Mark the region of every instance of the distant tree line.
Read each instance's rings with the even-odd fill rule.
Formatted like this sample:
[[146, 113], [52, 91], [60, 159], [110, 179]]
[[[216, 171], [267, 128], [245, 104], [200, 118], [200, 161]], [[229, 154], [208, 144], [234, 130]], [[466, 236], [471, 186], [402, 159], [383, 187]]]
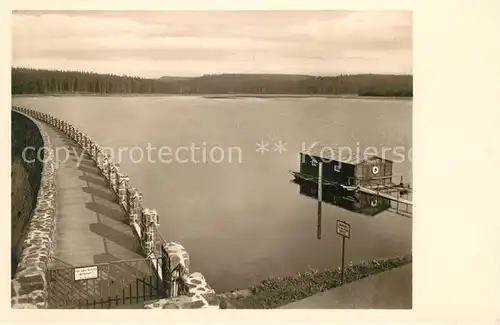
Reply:
[[343, 75], [331, 77], [321, 77], [302, 75], [259, 74], [232, 74], [206, 75], [199, 77], [163, 77], [159, 79], [152, 79], [85, 72], [44, 70], [21, 68], [12, 68], [12, 94], [95, 94], [99, 95], [114, 94], [263, 94], [346, 95], [408, 97], [413, 97], [412, 75], [383, 75], [371, 74]]

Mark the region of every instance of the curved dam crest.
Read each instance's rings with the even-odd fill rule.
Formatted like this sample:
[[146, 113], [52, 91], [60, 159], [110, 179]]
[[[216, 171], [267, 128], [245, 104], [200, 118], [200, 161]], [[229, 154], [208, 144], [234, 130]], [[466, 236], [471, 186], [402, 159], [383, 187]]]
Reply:
[[[179, 308], [219, 308], [219, 302], [214, 290], [209, 286], [201, 273], [189, 271], [189, 255], [181, 244], [164, 240], [159, 230], [157, 211], [142, 207], [142, 196], [139, 191], [131, 186], [128, 176], [119, 170], [119, 166], [110, 161], [109, 157], [84, 133], [69, 123], [48, 114], [25, 108], [13, 107], [13, 156], [13, 189], [12, 196], [17, 195], [13, 202], [13, 226], [21, 235], [12, 244], [13, 251], [19, 251], [17, 258], [17, 267], [11, 279], [11, 308], [49, 308], [49, 277], [56, 248], [58, 244], [56, 231], [60, 210], [56, 176], [60, 167], [55, 157], [50, 135], [55, 131], [65, 135], [89, 157], [106, 180], [109, 187], [116, 197], [123, 214], [127, 219], [123, 223], [129, 225], [142, 250], [142, 255], [151, 262], [151, 268], [166, 285], [169, 293], [168, 298], [145, 301], [141, 308], [152, 309]], [[26, 204], [16, 203], [21, 201], [20, 193], [30, 194], [37, 193], [26, 200]], [[34, 147], [30, 157], [22, 157], [26, 147]], [[41, 148], [44, 155], [35, 160], [33, 154]]]

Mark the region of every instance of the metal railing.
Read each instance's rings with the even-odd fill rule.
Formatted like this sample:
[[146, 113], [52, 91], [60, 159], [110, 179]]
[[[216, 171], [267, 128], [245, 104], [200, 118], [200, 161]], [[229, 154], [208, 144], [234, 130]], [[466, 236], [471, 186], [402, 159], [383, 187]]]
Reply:
[[49, 270], [47, 279], [49, 283], [49, 308], [53, 309], [68, 308], [112, 308], [120, 304], [127, 304], [152, 299], [169, 297], [171, 292], [167, 288], [166, 283], [160, 279], [156, 274], [151, 272], [150, 264], [163, 258], [149, 259], [137, 259], [96, 264], [91, 266], [96, 270], [96, 277], [85, 279], [76, 279], [76, 271], [81, 267], [67, 267]]

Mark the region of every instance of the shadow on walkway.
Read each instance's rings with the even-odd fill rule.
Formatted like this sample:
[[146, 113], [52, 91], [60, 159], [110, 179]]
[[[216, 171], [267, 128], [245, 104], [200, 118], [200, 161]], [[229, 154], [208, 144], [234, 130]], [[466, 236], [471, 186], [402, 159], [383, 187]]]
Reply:
[[102, 190], [92, 187], [86, 187], [82, 188], [82, 191], [94, 197], [97, 197], [103, 200], [110, 202], [117, 202], [117, 200], [116, 195], [109, 190], [108, 191]]
[[128, 219], [125, 218], [122, 211], [117, 209], [113, 209], [97, 203], [91, 202], [85, 204], [86, 208], [95, 213], [109, 218], [121, 223], [128, 223]]
[[89, 175], [83, 175], [85, 176], [80, 176], [79, 179], [85, 182], [94, 184], [95, 185], [103, 187], [106, 187], [108, 183], [107, 181], [101, 178], [96, 178]]
[[89, 225], [89, 230], [94, 233], [103, 238], [116, 244], [121, 246], [126, 249], [132, 251], [136, 250], [135, 239], [133, 236], [124, 233], [115, 229], [115, 228], [111, 227], [104, 223], [94, 223]]

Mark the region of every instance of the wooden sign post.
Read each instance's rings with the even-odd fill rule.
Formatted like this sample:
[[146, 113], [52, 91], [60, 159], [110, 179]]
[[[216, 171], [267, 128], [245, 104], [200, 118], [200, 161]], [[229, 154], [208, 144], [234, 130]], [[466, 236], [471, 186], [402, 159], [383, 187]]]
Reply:
[[342, 237], [342, 248], [341, 273], [341, 285], [345, 284], [344, 283], [344, 269], [345, 249], [345, 238], [349, 239], [350, 237], [350, 224], [345, 221], [337, 220], [336, 227], [336, 233]]

